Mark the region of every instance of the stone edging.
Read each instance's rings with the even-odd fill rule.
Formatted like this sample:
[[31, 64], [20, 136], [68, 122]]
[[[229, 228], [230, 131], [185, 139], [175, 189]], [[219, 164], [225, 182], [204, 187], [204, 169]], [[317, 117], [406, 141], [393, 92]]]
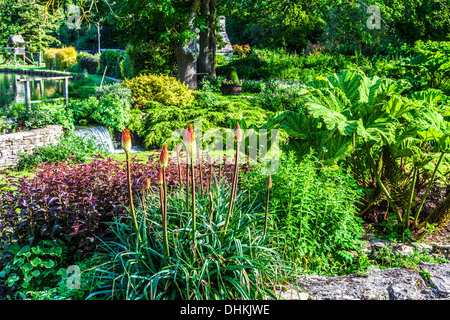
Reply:
[[55, 142], [57, 137], [63, 133], [63, 127], [60, 125], [51, 125], [46, 127], [32, 130], [0, 135], [0, 169], [10, 168], [16, 166], [21, 152], [28, 153], [32, 153], [32, 152], [36, 146], [43, 146]]
[[[376, 268], [371, 269], [364, 275], [352, 275], [327, 277], [319, 275], [305, 275], [292, 284], [285, 286], [278, 286], [276, 292], [278, 299], [295, 300], [450, 300], [450, 263], [436, 264], [421, 262], [418, 266], [418, 270], [403, 268], [380, 269]], [[450, 244], [427, 244], [399, 244], [389, 241], [377, 239], [372, 237], [362, 250], [370, 256], [379, 253], [383, 248], [402, 255], [409, 255], [417, 251], [430, 255], [444, 257], [448, 260], [450, 253]]]

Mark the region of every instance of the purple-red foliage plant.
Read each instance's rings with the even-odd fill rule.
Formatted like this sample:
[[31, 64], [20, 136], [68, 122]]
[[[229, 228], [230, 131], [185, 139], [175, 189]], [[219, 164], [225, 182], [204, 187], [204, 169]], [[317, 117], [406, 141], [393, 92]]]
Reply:
[[[34, 177], [17, 177], [7, 174], [0, 174], [0, 179], [5, 180], [0, 186], [0, 239], [7, 242], [16, 241], [20, 244], [36, 244], [39, 240], [52, 239], [61, 239], [67, 244], [72, 252], [88, 252], [94, 250], [97, 244], [96, 237], [102, 238], [113, 235], [109, 231], [109, 224], [116, 219], [129, 216], [127, 209], [129, 198], [127, 190], [127, 171], [125, 163], [97, 155], [93, 161], [88, 163], [67, 163], [43, 164], [36, 169]], [[132, 159], [130, 171], [133, 192], [136, 203], [142, 199], [142, 192], [158, 194], [157, 178], [159, 167], [159, 157], [144, 162], [138, 159]], [[179, 188], [179, 170], [176, 163], [170, 162], [165, 169], [165, 175], [168, 191]], [[222, 168], [224, 178], [231, 182], [231, 178], [234, 171], [234, 165], [224, 164]], [[202, 184], [206, 187], [208, 183], [208, 166], [201, 166], [204, 171]], [[181, 172], [185, 180], [186, 171], [183, 165]], [[241, 166], [241, 170], [245, 171], [249, 169], [246, 165]], [[196, 175], [196, 183], [200, 183], [199, 175]], [[150, 180], [151, 187], [147, 188]]]

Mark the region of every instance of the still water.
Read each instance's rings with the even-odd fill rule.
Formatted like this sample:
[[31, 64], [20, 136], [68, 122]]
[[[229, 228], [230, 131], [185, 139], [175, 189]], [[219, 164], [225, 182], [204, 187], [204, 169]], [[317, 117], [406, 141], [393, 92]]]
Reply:
[[[25, 101], [25, 84], [17, 81], [17, 79], [34, 78], [43, 78], [39, 76], [33, 76], [21, 74], [5, 73], [0, 72], [0, 110], [15, 104], [23, 104]], [[33, 81], [31, 85], [31, 100], [42, 100], [52, 98], [62, 97], [63, 87], [64, 85], [63, 81], [55, 80], [44, 80], [42, 82], [38, 81]]]

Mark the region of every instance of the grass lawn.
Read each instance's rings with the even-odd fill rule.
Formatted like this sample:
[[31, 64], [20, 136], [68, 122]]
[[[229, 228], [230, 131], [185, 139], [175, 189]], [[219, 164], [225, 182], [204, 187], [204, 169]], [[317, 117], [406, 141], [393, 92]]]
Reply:
[[[159, 152], [155, 150], [151, 151], [144, 151], [134, 152], [130, 153], [131, 160], [132, 159], [136, 159], [133, 161], [138, 161], [147, 162], [150, 155], [153, 159], [154, 158], [159, 156]], [[126, 160], [126, 156], [124, 152], [120, 153], [116, 153], [110, 154], [107, 156], [117, 161], [119, 161], [123, 162]]]

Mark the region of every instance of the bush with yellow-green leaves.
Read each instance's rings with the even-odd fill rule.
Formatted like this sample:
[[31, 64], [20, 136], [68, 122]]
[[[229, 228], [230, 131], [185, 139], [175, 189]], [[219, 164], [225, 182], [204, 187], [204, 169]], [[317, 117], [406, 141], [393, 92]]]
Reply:
[[135, 104], [136, 104], [140, 107], [145, 108], [147, 103], [151, 101], [157, 102], [167, 106], [186, 106], [192, 103], [194, 99], [194, 96], [186, 84], [184, 84], [175, 78], [166, 75], [146, 74], [142, 74], [130, 79], [125, 79], [122, 83], [124, 87], [131, 89], [132, 98]]
[[73, 47], [65, 47], [61, 48], [50, 48], [44, 52], [44, 62], [47, 69], [52, 69], [54, 68], [58, 70], [65, 70], [70, 69], [73, 65], [77, 63], [77, 50]]

